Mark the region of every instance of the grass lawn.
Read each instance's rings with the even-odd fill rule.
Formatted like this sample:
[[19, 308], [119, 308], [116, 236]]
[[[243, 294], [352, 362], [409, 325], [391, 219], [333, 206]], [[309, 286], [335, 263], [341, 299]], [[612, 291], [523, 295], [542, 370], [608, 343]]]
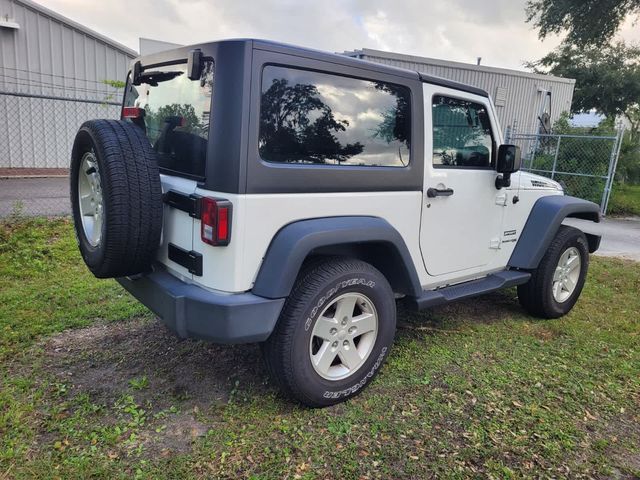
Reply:
[[0, 225], [0, 478], [248, 478], [335, 479], [444, 477], [448, 478], [595, 477], [638, 478], [640, 471], [640, 263], [594, 258], [583, 296], [571, 314], [560, 320], [541, 321], [523, 314], [512, 290], [417, 314], [401, 310], [395, 347], [380, 375], [361, 395], [346, 404], [320, 410], [304, 409], [281, 398], [269, 382], [257, 346], [220, 346], [176, 339], [113, 281], [97, 281], [81, 263], [69, 221], [20, 220]]
[[640, 185], [614, 185], [613, 188], [607, 213], [613, 215], [618, 215], [627, 216], [631, 215], [640, 216]]

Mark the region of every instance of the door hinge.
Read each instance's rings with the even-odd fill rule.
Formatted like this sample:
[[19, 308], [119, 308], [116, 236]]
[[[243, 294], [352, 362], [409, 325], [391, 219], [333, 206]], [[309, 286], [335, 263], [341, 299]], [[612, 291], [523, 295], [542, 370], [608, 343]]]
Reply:
[[184, 267], [191, 273], [197, 276], [203, 276], [203, 267], [202, 254], [199, 253], [192, 250], [190, 251], [183, 249], [169, 242], [168, 249], [168, 256], [170, 260]]
[[495, 201], [496, 205], [502, 206], [506, 206], [508, 198], [506, 193], [504, 193], [496, 195], [496, 199]]
[[201, 205], [200, 201], [202, 197], [196, 194], [187, 195], [183, 193], [172, 190], [170, 190], [163, 195], [163, 202], [172, 207], [187, 213], [193, 218], [200, 219], [201, 215]]

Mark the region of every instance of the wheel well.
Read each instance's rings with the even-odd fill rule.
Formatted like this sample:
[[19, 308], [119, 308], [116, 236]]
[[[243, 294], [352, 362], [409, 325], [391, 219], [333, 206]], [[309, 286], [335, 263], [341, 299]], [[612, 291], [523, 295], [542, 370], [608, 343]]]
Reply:
[[359, 259], [370, 264], [380, 271], [386, 278], [394, 292], [406, 295], [415, 295], [414, 289], [408, 269], [401, 255], [393, 244], [385, 242], [365, 242], [367, 243], [346, 244], [342, 244], [318, 247], [310, 252], [307, 256], [304, 263], [316, 261], [323, 257], [334, 256], [339, 256]]
[[377, 217], [359, 216], [346, 216], [342, 217], [326, 217], [293, 222], [280, 229], [274, 237], [264, 257], [252, 290], [254, 294], [267, 298], [282, 298], [289, 295], [302, 266], [308, 257], [328, 255], [353, 257], [371, 264], [384, 274], [395, 291], [415, 296], [421, 295], [422, 291], [414, 263], [401, 234], [385, 220]]
[[[595, 203], [564, 195], [542, 196], [537, 200], [531, 210], [514, 249], [508, 263], [509, 267], [530, 270], [537, 268], [541, 260], [559, 229], [564, 219], [568, 217], [589, 220], [596, 222], [600, 222], [600, 208]], [[590, 239], [590, 249], [597, 248], [596, 239]]]
[[601, 219], [599, 212], [587, 211], [582, 211], [578, 212], [569, 213], [566, 217], [569, 218], [575, 218], [592, 221], [596, 223], [599, 223]]

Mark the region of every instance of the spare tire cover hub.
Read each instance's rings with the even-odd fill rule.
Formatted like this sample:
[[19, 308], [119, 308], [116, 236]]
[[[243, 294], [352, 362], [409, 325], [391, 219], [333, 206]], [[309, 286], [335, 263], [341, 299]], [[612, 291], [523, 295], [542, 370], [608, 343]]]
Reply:
[[97, 161], [93, 150], [85, 153], [81, 161], [80, 171], [78, 177], [78, 196], [82, 225], [87, 241], [94, 247], [99, 245], [101, 238], [104, 208], [102, 194], [102, 190]]

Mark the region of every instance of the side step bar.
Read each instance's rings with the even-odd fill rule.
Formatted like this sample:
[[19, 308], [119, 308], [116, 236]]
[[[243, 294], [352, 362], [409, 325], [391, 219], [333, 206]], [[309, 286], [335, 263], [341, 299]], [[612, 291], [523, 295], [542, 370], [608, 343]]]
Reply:
[[530, 279], [531, 274], [527, 272], [512, 270], [508, 270], [492, 274], [484, 278], [429, 291], [424, 291], [420, 297], [409, 299], [410, 305], [419, 310], [450, 303], [459, 300], [473, 297], [498, 290], [502, 288], [510, 287], [526, 283]]

